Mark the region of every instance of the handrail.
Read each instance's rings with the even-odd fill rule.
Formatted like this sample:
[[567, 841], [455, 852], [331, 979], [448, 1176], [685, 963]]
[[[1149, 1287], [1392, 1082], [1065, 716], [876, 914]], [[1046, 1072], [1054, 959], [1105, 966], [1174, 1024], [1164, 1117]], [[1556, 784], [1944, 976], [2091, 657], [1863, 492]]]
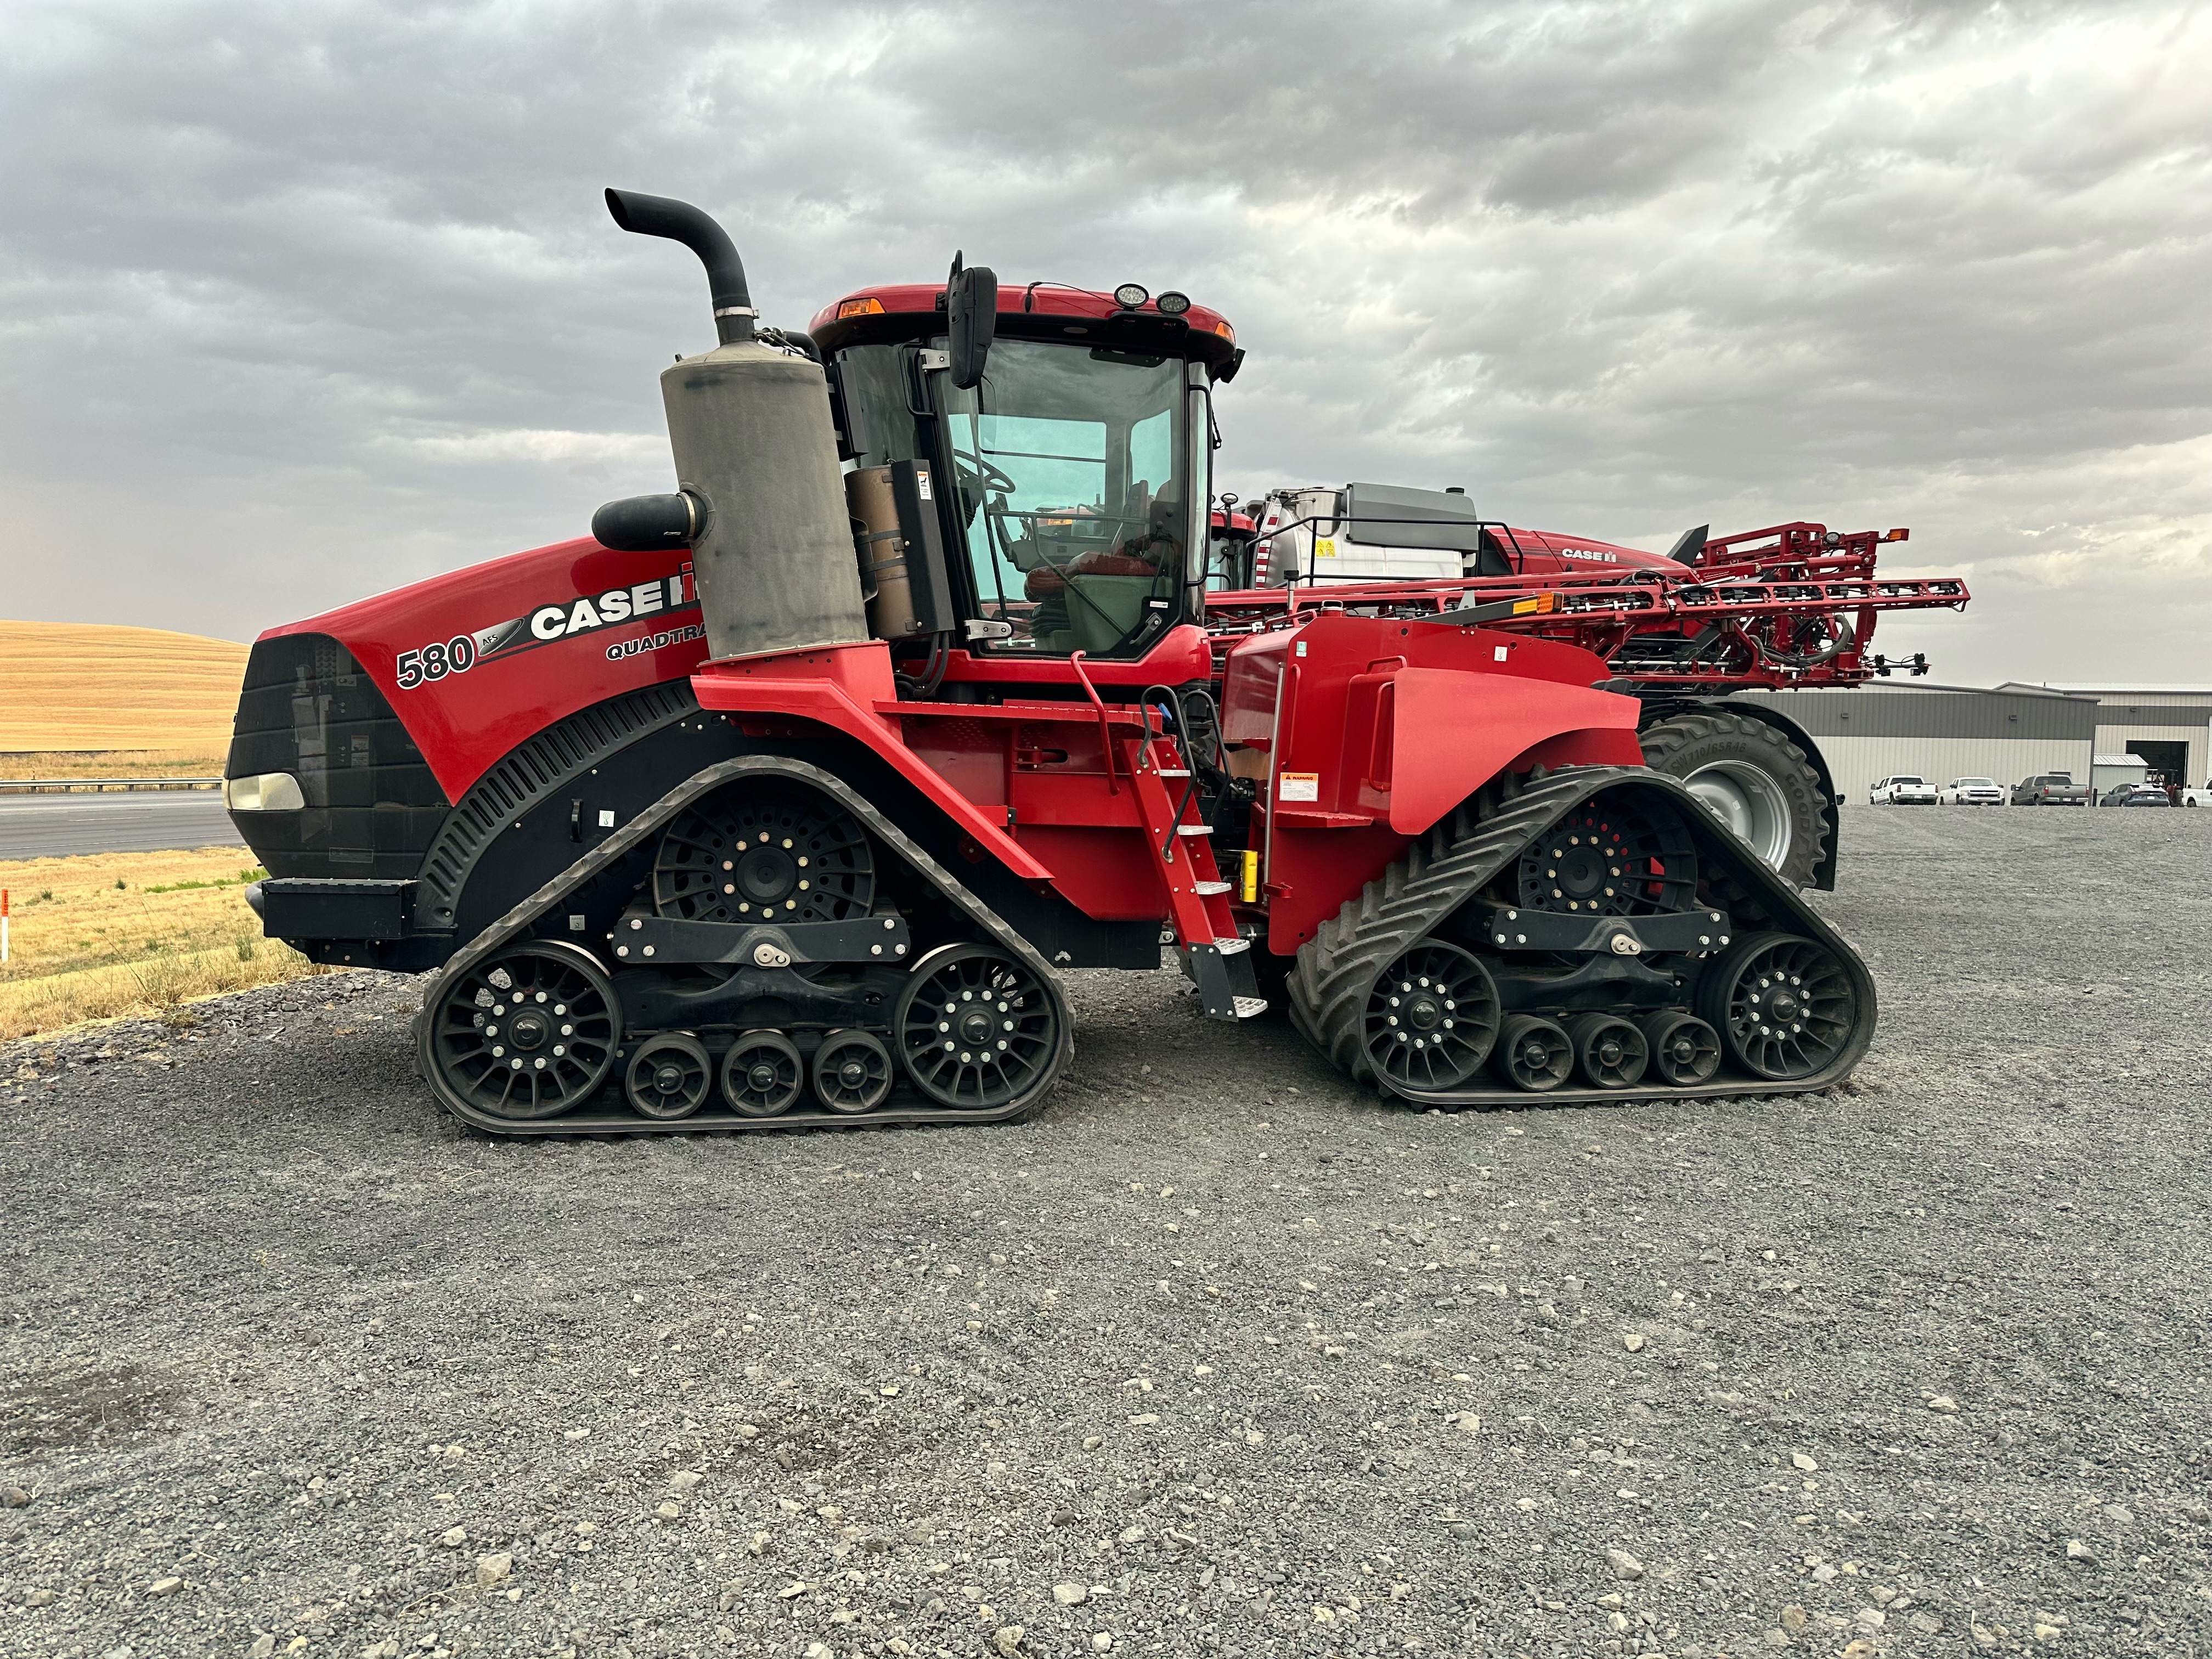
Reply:
[[35, 791], [64, 793], [80, 790], [192, 789], [218, 788], [225, 781], [220, 777], [119, 778], [0, 779], [0, 791]]
[[[1119, 794], [1113, 752], [1113, 742], [1109, 714], [1105, 705], [1083, 667], [1085, 653], [1080, 651], [1070, 653], [1069, 662], [1074, 673], [1097, 712], [1103, 752], [1110, 794]], [[1149, 732], [1149, 718], [1147, 714], [1146, 728]]]

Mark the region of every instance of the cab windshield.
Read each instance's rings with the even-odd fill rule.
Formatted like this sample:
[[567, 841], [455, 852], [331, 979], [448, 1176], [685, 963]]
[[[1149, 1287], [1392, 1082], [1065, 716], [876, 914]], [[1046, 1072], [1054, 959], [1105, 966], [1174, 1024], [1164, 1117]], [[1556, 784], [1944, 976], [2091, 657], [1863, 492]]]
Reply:
[[1145, 647], [1176, 616], [1189, 556], [1195, 495], [1205, 488], [1202, 458], [1192, 440], [1191, 394], [1182, 359], [1079, 345], [1002, 338], [992, 346], [983, 381], [971, 392], [945, 386], [946, 430], [980, 615], [1012, 629], [1000, 647], [1027, 652], [1107, 653]]

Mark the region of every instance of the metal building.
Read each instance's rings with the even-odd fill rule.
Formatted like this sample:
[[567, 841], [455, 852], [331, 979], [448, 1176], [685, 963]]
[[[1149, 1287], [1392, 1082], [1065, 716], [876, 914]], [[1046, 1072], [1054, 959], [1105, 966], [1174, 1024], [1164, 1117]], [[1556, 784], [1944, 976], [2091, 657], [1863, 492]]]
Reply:
[[2194, 786], [2212, 784], [2212, 686], [2052, 684], [2032, 688], [2009, 681], [2000, 690], [2045, 690], [2093, 699], [2100, 706], [2094, 747], [2099, 754], [2138, 756], [2163, 781]]
[[1849, 802], [1863, 804], [1875, 781], [1904, 772], [1942, 786], [1960, 776], [1987, 776], [2007, 787], [2040, 772], [2063, 771], [2085, 784], [2092, 775], [2093, 756], [2105, 748], [2098, 701], [2053, 689], [2012, 684], [1995, 690], [1911, 681], [1875, 682], [1856, 689], [1812, 689], [1737, 695], [1774, 696], [1779, 707], [1815, 738], [1832, 772], [1835, 789]]

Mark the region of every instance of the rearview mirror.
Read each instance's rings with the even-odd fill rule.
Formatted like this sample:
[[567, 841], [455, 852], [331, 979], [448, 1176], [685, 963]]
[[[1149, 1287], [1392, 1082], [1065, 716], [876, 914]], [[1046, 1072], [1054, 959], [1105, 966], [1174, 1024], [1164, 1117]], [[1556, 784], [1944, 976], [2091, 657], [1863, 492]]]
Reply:
[[973, 390], [983, 378], [989, 349], [994, 337], [998, 288], [994, 272], [988, 267], [962, 268], [962, 256], [957, 252], [947, 283], [946, 302], [951, 382], [957, 389]]

